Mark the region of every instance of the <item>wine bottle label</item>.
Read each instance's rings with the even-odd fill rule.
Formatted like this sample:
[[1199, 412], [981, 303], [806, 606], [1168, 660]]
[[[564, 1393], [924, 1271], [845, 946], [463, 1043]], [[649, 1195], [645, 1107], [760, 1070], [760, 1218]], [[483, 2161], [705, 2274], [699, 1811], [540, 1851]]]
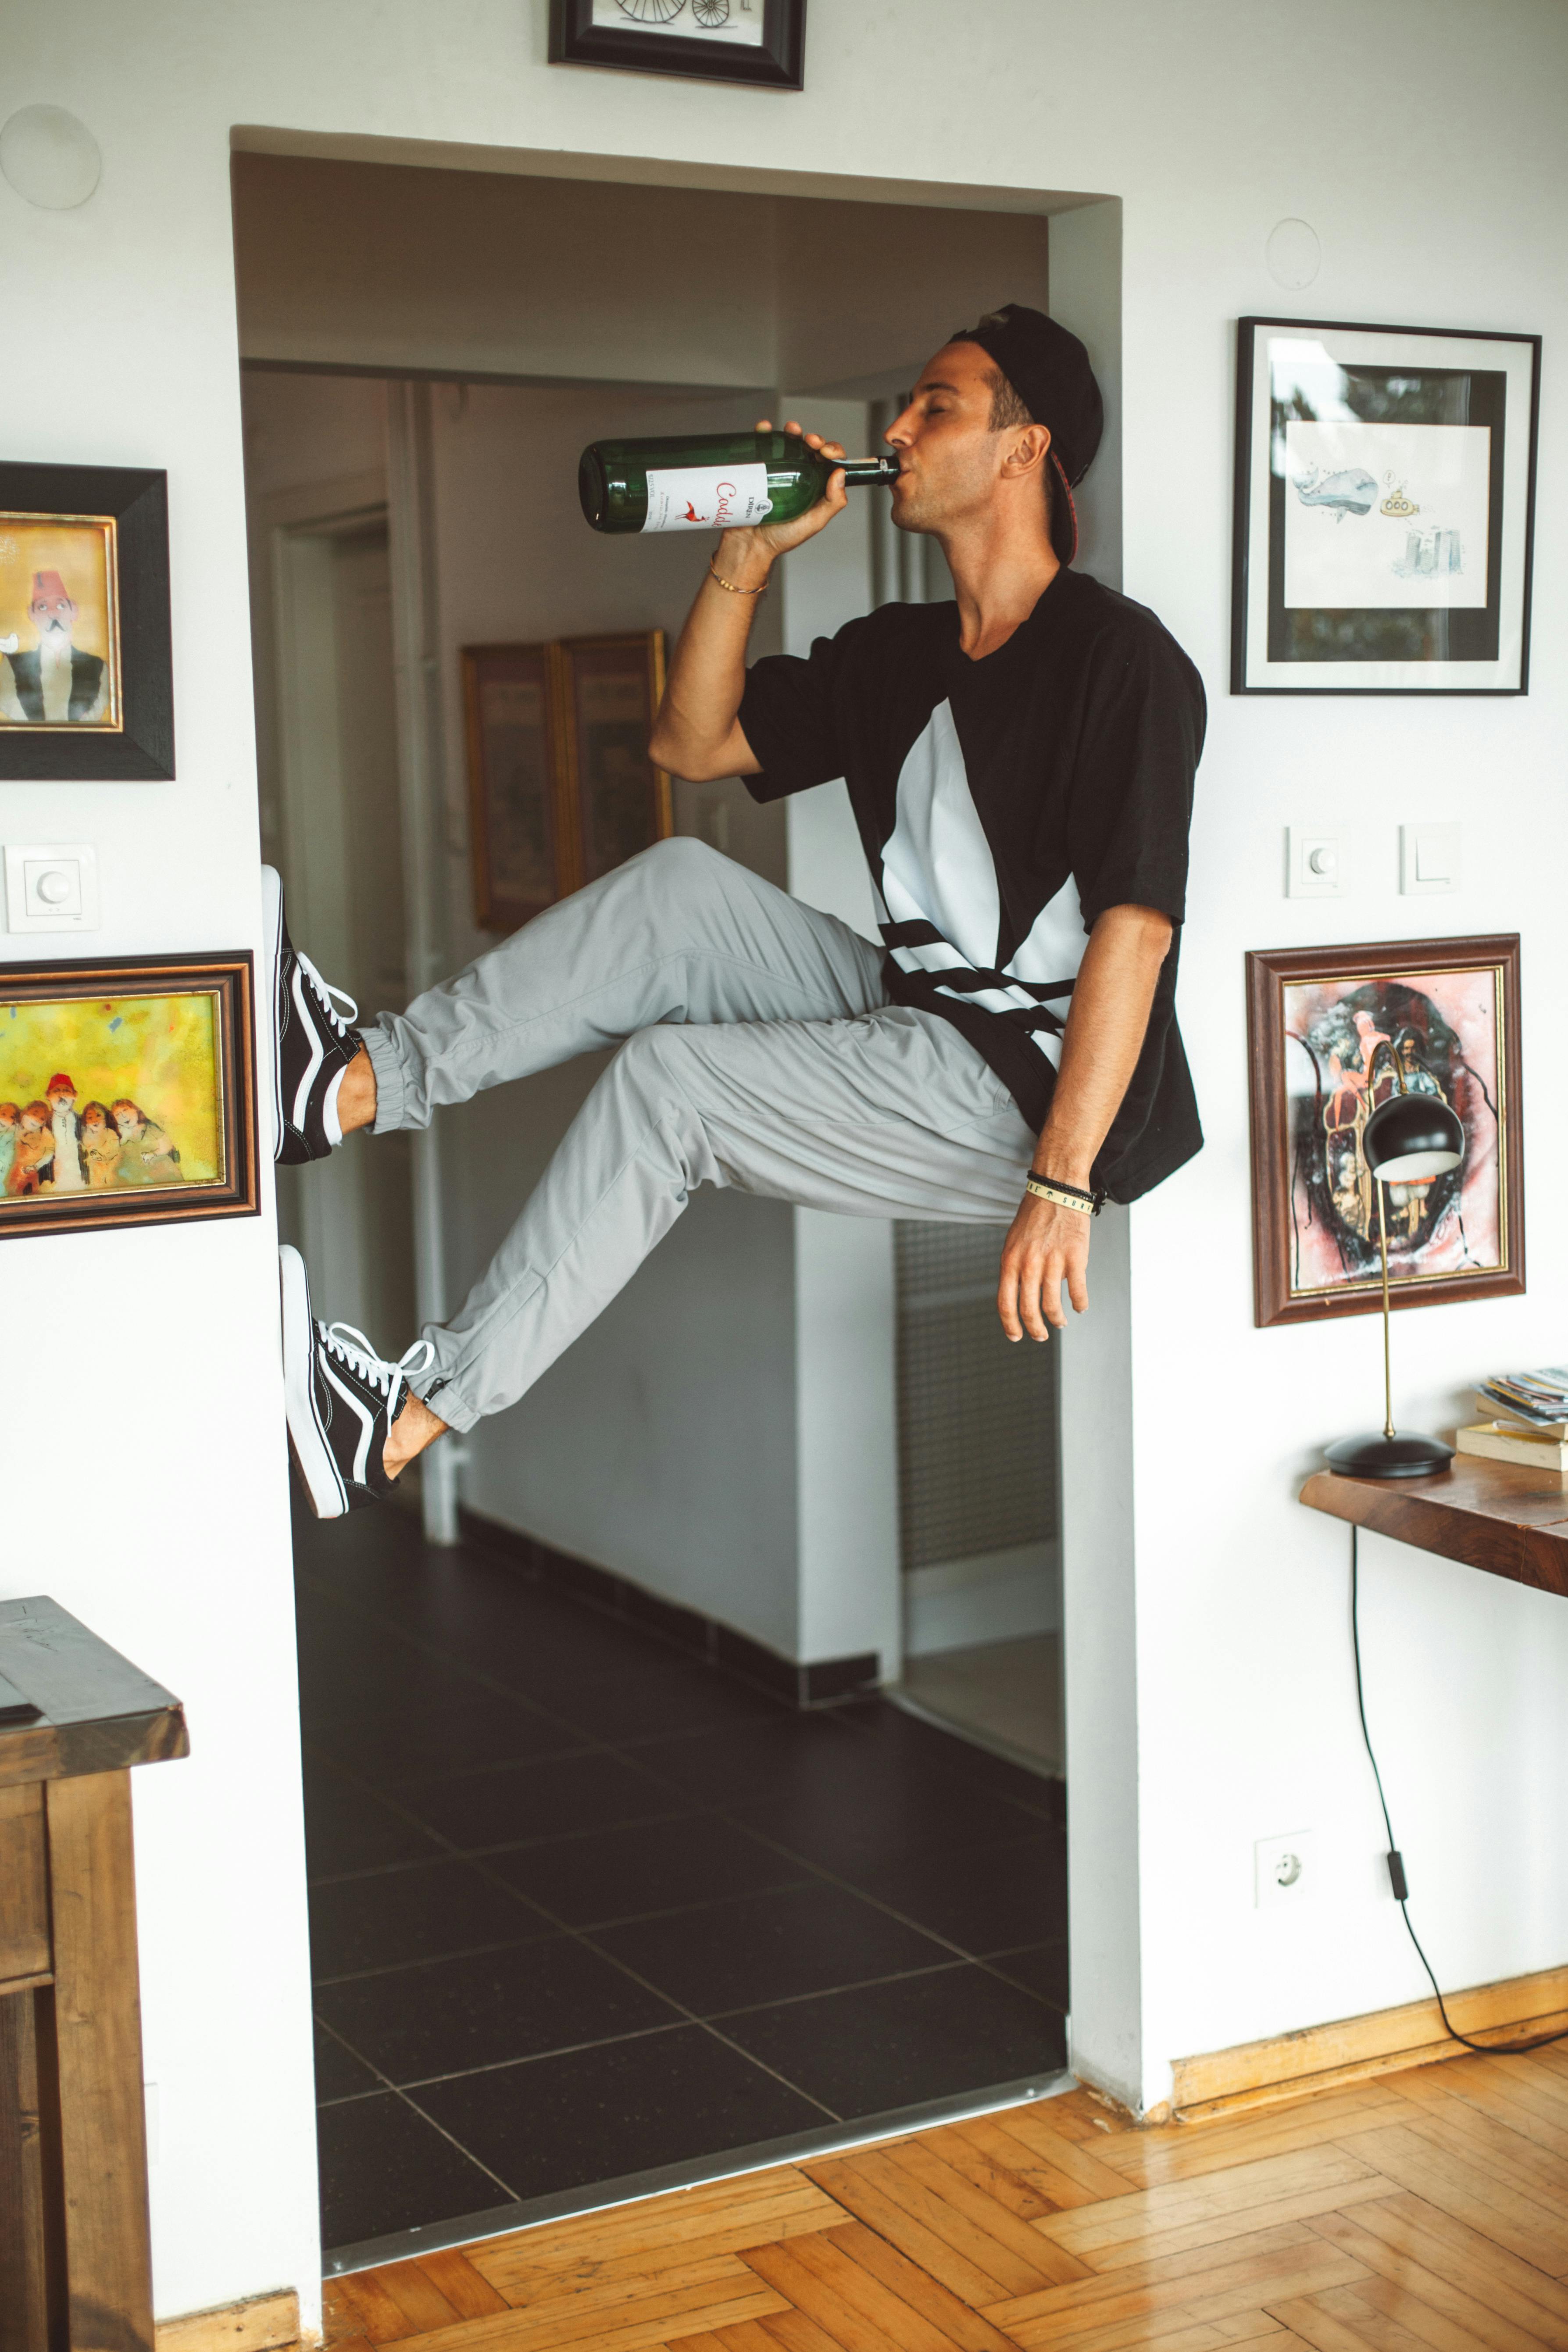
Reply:
[[758, 461], [725, 467], [654, 468], [647, 471], [647, 514], [642, 528], [645, 532], [739, 528], [763, 520], [771, 511], [766, 467]]

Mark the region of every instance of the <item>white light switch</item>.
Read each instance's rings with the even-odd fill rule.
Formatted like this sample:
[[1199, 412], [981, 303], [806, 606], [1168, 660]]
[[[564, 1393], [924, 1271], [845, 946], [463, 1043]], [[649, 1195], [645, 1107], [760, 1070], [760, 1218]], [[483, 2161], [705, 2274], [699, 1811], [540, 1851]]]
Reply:
[[1401, 865], [1401, 892], [1406, 895], [1431, 895], [1454, 892], [1460, 887], [1462, 866], [1461, 825], [1457, 823], [1408, 824], [1400, 828]]
[[100, 917], [96, 849], [90, 845], [6, 845], [5, 853], [7, 927], [12, 933], [85, 931], [98, 928]]
[[1343, 896], [1343, 842], [1340, 834], [1292, 826], [1287, 830], [1287, 894], [1292, 897], [1323, 898]]

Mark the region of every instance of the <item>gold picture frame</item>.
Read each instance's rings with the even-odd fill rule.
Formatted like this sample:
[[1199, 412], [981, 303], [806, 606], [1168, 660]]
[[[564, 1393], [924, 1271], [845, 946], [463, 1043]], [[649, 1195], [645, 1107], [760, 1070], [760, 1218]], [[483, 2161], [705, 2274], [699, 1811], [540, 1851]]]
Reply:
[[508, 932], [674, 830], [670, 777], [648, 759], [646, 746], [665, 686], [665, 632], [656, 629], [531, 645], [475, 646], [461, 650], [470, 818], [470, 848], [476, 922], [482, 929]]
[[122, 732], [123, 726], [117, 525], [115, 516], [0, 510], [0, 730]]

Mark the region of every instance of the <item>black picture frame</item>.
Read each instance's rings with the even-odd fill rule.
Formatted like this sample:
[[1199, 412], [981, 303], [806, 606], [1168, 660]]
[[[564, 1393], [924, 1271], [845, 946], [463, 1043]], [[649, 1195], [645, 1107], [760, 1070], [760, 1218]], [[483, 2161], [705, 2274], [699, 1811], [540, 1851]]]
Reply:
[[[805, 0], [748, 0], [763, 11], [763, 39], [756, 47], [641, 29], [629, 15], [625, 27], [594, 24], [594, 0], [551, 0], [548, 61], [589, 65], [786, 90], [800, 90], [804, 85]], [[697, 6], [697, 0], [680, 0], [680, 9]]]
[[[169, 1172], [127, 1183], [105, 1169], [101, 1185], [85, 1179], [62, 1197], [50, 1183], [23, 1191], [14, 1180], [17, 1154], [13, 1145], [0, 1188], [0, 1240], [260, 1213], [260, 1163], [253, 957], [248, 950], [159, 956], [0, 963], [0, 1002], [15, 1012], [0, 1046], [0, 1094], [9, 1109], [48, 1088], [47, 1064], [52, 1059], [90, 1085], [93, 1046], [87, 1038], [58, 1039], [58, 1029], [44, 1045], [16, 1046], [15, 1016], [39, 1003], [52, 1010], [79, 1006], [84, 1025], [109, 1029], [116, 1002], [205, 995], [212, 1000], [211, 1082], [217, 1107], [212, 1132], [216, 1148], [214, 1172], [192, 1177], [189, 1153], [177, 1181]], [[159, 1082], [125, 1058], [121, 1093], [178, 1146], [182, 1131], [156, 1090]], [[100, 1069], [100, 1102], [111, 1100]]]
[[[120, 689], [119, 724], [111, 730], [99, 726], [0, 725], [0, 781], [169, 781], [175, 777], [166, 473], [153, 469], [0, 461], [0, 530], [5, 518], [111, 518], [114, 525], [114, 606]], [[11, 619], [0, 614], [0, 635], [12, 632]]]
[[[1237, 320], [1231, 690], [1235, 694], [1306, 693], [1520, 695], [1528, 692], [1542, 349], [1537, 334], [1248, 316]], [[1331, 498], [1309, 501], [1301, 481], [1288, 482], [1289, 435], [1321, 418], [1286, 368], [1287, 404], [1272, 363], [1278, 348], [1305, 354], [1305, 373], [1324, 362], [1336, 371], [1348, 401], [1334, 425], [1352, 435], [1369, 426], [1458, 423], [1488, 428], [1486, 488], [1473, 508], [1485, 515], [1485, 604], [1429, 597], [1401, 605], [1387, 595], [1376, 604], [1286, 603], [1287, 538], [1292, 486], [1303, 503], [1335, 504]], [[1382, 525], [1406, 518], [1406, 562], [1413, 562], [1415, 539], [1460, 541], [1458, 531], [1428, 530], [1401, 485], [1377, 504]], [[1372, 509], [1347, 500], [1336, 524], [1358, 528]], [[1375, 478], [1363, 467], [1359, 480], [1375, 496]]]

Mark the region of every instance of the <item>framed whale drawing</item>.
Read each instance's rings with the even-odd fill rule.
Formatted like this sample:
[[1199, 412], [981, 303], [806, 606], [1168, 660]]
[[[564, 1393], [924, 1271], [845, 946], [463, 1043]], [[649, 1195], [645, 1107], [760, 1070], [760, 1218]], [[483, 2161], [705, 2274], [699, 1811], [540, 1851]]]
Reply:
[[1523, 693], [1528, 689], [1531, 582], [1541, 346], [1540, 337], [1247, 318], [1238, 322], [1232, 691], [1238, 693]]

